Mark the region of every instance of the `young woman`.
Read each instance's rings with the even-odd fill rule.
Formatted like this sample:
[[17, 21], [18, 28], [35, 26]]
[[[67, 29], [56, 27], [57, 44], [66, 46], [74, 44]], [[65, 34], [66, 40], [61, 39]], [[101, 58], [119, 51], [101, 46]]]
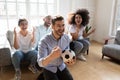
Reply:
[[25, 19], [19, 19], [18, 24], [19, 28], [20, 26], [20, 31], [18, 32], [16, 32], [16, 28], [14, 28], [14, 47], [16, 50], [17, 51], [13, 54], [12, 58], [12, 62], [14, 66], [16, 72], [15, 76], [15, 80], [20, 80], [21, 78], [21, 73], [20, 66], [21, 60], [29, 60], [31, 62], [29, 68], [28, 66], [29, 70], [30, 70], [34, 73], [36, 73], [38, 71], [36, 67], [35, 66], [37, 59], [37, 52], [36, 50], [32, 50], [32, 49], [34, 42], [34, 28], [32, 33], [31, 34], [28, 30], [28, 21]]
[[73, 43], [74, 45], [73, 50], [75, 51], [77, 58], [81, 60], [86, 61], [86, 59], [83, 55], [88, 48], [89, 44], [89, 41], [84, 38], [88, 36], [96, 30], [94, 28], [91, 32], [87, 33], [86, 34], [85, 28], [86, 26], [89, 22], [89, 14], [88, 10], [84, 9], [79, 9], [75, 12], [74, 16], [73, 16], [70, 24], [71, 24], [69, 31], [72, 37]]

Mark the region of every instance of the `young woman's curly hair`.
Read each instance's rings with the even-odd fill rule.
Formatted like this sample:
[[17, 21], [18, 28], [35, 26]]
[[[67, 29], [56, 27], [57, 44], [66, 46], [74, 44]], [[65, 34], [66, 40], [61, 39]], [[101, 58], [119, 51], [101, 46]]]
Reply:
[[80, 9], [76, 10], [76, 11], [73, 17], [72, 18], [71, 24], [76, 24], [75, 21], [75, 17], [76, 15], [80, 15], [82, 18], [82, 23], [80, 23], [84, 26], [86, 26], [89, 22], [90, 16], [89, 18], [89, 13], [87, 9]]

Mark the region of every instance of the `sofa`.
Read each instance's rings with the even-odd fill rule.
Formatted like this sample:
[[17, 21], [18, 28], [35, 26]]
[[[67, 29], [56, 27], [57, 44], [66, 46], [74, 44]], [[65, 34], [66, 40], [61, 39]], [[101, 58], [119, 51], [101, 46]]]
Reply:
[[4, 48], [0, 48], [0, 65], [1, 73], [2, 71], [5, 66], [12, 65], [12, 62], [11, 57], [15, 50], [13, 47], [13, 31], [9, 31], [9, 29], [6, 34], [6, 37], [8, 41], [7, 42], [9, 43], [9, 47], [4, 47], [6, 48], [2, 47]]
[[[118, 30], [114, 39], [114, 43], [108, 44], [107, 45], [108, 42], [111, 38], [105, 40], [105, 44], [102, 49], [102, 58], [103, 60], [104, 56], [106, 56], [120, 61], [120, 30]], [[113, 38], [112, 37], [112, 39], [113, 39]]]

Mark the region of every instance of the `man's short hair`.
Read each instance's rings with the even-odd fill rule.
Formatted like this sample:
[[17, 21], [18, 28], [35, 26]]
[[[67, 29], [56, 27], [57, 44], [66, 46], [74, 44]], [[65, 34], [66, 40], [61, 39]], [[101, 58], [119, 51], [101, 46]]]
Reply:
[[43, 18], [46, 18], [53, 17], [50, 15], [48, 15]]
[[53, 17], [52, 21], [52, 25], [55, 25], [56, 20], [57, 21], [61, 21], [65, 19], [61, 16], [56, 16], [54, 17]]

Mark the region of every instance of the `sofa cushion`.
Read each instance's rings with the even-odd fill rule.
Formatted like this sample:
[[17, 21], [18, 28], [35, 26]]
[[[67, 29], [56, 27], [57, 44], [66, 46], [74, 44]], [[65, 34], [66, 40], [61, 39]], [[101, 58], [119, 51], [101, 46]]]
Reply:
[[120, 60], [120, 45], [114, 44], [106, 44], [108, 45], [104, 45], [102, 49], [103, 49], [102, 52], [104, 55], [115, 58], [116, 59]]

